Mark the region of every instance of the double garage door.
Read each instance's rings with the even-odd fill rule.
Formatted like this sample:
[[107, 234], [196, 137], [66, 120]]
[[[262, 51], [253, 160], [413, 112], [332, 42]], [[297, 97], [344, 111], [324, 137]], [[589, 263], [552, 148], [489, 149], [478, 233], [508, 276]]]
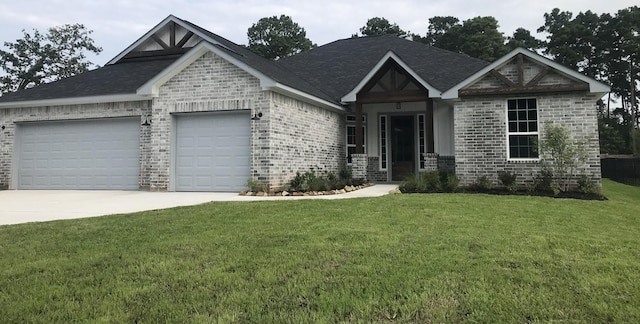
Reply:
[[115, 118], [73, 121], [53, 121], [21, 124], [18, 129], [18, 189], [108, 189], [137, 190], [139, 173], [139, 143], [140, 133], [139, 118]]
[[[94, 189], [135, 190], [139, 189], [140, 163], [140, 118], [110, 118], [104, 119], [24, 123], [19, 125], [17, 155], [17, 189]], [[176, 116], [176, 126], [174, 172], [175, 190], [180, 191], [238, 191], [243, 189], [249, 176], [250, 161], [250, 120], [247, 112], [193, 114]]]

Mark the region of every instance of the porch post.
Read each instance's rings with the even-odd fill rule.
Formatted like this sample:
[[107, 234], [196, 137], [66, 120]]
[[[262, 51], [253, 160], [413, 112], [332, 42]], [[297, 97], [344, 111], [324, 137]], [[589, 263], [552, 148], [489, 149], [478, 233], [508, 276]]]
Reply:
[[427, 148], [426, 153], [434, 153], [434, 103], [432, 98], [428, 98], [426, 103], [426, 118], [425, 123], [427, 134], [427, 143], [426, 141]]
[[356, 119], [355, 126], [355, 130], [356, 154], [362, 154], [364, 153], [364, 149], [363, 144], [364, 143], [363, 136], [362, 113], [362, 105], [360, 102], [356, 101], [355, 118]]

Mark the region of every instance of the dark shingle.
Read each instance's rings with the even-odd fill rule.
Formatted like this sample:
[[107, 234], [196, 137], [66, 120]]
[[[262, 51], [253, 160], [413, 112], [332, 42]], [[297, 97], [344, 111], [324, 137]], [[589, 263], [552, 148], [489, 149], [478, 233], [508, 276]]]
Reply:
[[169, 59], [156, 59], [144, 61], [121, 63], [109, 65], [71, 77], [12, 93], [6, 94], [0, 97], [0, 102], [12, 102], [66, 98], [72, 98], [124, 94], [135, 94], [137, 89], [164, 69], [176, 60], [176, 57]]
[[446, 90], [458, 83], [490, 63], [484, 61], [434, 47], [400, 38], [392, 35], [383, 35], [339, 40], [279, 61], [278, 63], [331, 96], [334, 100], [338, 100], [351, 91], [383, 57], [387, 52], [392, 51], [421, 77], [432, 86], [442, 91]]

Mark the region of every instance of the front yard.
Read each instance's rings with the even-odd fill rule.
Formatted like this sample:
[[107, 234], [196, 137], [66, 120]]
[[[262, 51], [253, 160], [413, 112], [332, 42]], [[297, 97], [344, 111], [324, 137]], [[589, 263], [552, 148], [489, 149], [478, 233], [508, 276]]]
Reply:
[[0, 227], [0, 317], [3, 322], [257, 322], [261, 323], [346, 322], [624, 322], [640, 322], [640, 189], [605, 180], [604, 192], [609, 201], [586, 201], [537, 197], [463, 194], [396, 195], [369, 199], [280, 201], [244, 203], [214, 203], [191, 207], [98, 218]]

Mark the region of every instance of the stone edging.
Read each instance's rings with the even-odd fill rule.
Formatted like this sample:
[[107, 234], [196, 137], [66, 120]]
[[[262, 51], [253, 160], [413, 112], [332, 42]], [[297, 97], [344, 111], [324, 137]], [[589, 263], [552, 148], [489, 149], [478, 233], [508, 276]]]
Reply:
[[326, 191], [320, 191], [298, 192], [281, 191], [261, 192], [243, 191], [238, 194], [241, 196], [281, 196], [311, 196], [334, 195], [343, 194], [354, 191], [369, 187], [373, 185], [372, 183], [367, 183], [357, 186], [345, 186], [343, 189]]

